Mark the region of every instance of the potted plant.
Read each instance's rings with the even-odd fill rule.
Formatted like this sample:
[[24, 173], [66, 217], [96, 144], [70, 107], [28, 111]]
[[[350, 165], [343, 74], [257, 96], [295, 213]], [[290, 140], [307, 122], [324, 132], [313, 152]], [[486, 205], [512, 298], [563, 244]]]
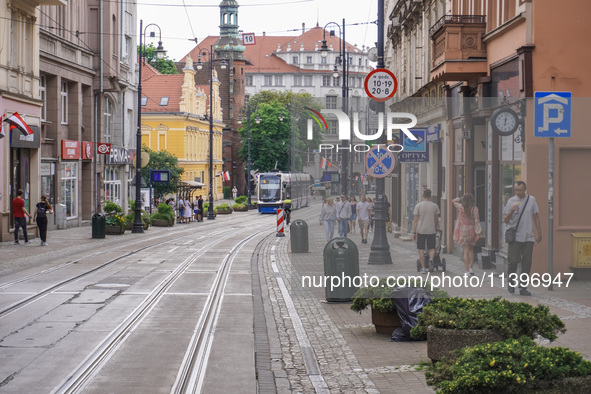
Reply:
[[[371, 307], [372, 321], [378, 333], [391, 335], [394, 329], [400, 326], [400, 322], [393, 295], [393, 291], [398, 288], [397, 284], [389, 284], [387, 278], [383, 278], [374, 286], [362, 287], [353, 295], [351, 309], [361, 314], [366, 308]], [[429, 281], [418, 281], [411, 278], [406, 284], [410, 287], [420, 287], [426, 289], [431, 289]], [[447, 293], [438, 289], [434, 289], [432, 293], [434, 297], [448, 297]]]
[[428, 384], [435, 387], [439, 392], [462, 393], [578, 393], [588, 392], [588, 388], [591, 383], [591, 362], [584, 359], [580, 354], [561, 347], [546, 348], [538, 345], [528, 336], [523, 336], [518, 339], [508, 339], [503, 341], [455, 350], [453, 358], [448, 358], [430, 367], [426, 374]]
[[232, 212], [232, 210], [228, 204], [223, 203], [213, 208], [217, 208], [217, 213], [220, 214], [231, 214]]
[[162, 203], [158, 205], [157, 212], [151, 215], [151, 225], [159, 227], [164, 227], [173, 226], [175, 221], [175, 217], [174, 213], [172, 209], [167, 203]]
[[126, 228], [125, 225], [125, 218], [122, 213], [123, 209], [117, 204], [108, 200], [102, 210], [105, 212], [105, 234], [112, 235], [124, 234]]
[[435, 299], [423, 308], [423, 312], [418, 317], [418, 325], [411, 330], [411, 336], [416, 339], [427, 339], [428, 356], [434, 361], [440, 361], [443, 357], [451, 355], [452, 350], [482, 343], [488, 343], [513, 338], [518, 338], [524, 335], [533, 338], [538, 335], [551, 340], [557, 339], [557, 334], [566, 331], [564, 324], [556, 314], [550, 314], [548, 307], [540, 305], [535, 307], [530, 304], [519, 302], [511, 302], [497, 297], [493, 299], [485, 299], [443, 298]]
[[246, 203], [236, 203], [231, 207], [233, 211], [248, 211], [248, 207]]

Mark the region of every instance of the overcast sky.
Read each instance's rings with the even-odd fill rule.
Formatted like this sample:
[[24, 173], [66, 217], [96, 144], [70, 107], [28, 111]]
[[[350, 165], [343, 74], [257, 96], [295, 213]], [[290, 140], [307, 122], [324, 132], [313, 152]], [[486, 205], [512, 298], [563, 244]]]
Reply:
[[[360, 49], [362, 45], [373, 47], [377, 39], [377, 27], [375, 23], [366, 23], [377, 21], [377, 0], [237, 0], [240, 6], [238, 14], [239, 29], [246, 33], [255, 33], [257, 37], [265, 32], [269, 35], [300, 35], [303, 22], [308, 30], [318, 24], [323, 27], [330, 22], [341, 24], [344, 17], [346, 24], [346, 41], [353, 45], [357, 43]], [[222, 0], [138, 0], [138, 19], [143, 19], [144, 30], [151, 23], [157, 24], [161, 29], [163, 45], [169, 58], [178, 61], [196, 45], [194, 41], [188, 41], [196, 36], [199, 42], [209, 35], [219, 35], [219, 5]], [[146, 32], [146, 43], [154, 41], [149, 39], [150, 27]]]

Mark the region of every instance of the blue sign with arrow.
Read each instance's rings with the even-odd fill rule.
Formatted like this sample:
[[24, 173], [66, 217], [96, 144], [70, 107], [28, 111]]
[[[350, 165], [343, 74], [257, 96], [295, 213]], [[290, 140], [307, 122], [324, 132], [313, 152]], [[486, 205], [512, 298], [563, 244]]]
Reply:
[[572, 92], [536, 92], [534, 97], [535, 103], [534, 110], [535, 112], [534, 137], [571, 137], [571, 116], [572, 96]]
[[401, 139], [404, 149], [398, 155], [398, 160], [401, 162], [410, 163], [425, 162], [429, 162], [429, 153], [427, 139], [427, 135], [428, 129], [424, 128], [414, 128], [409, 131], [417, 138], [416, 142], [410, 139], [405, 134], [401, 132]]

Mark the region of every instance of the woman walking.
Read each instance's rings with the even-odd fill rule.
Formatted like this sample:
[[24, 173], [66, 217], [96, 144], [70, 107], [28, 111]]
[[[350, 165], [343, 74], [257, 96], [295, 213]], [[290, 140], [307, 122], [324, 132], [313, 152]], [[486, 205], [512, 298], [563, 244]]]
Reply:
[[36, 204], [35, 211], [33, 217], [33, 222], [36, 222], [38, 227], [41, 241], [41, 246], [45, 246], [48, 245], [46, 241], [47, 227], [48, 221], [47, 217], [47, 213], [53, 213], [52, 206], [47, 202], [47, 198], [44, 194], [41, 197], [41, 202]]
[[351, 233], [355, 233], [355, 225], [357, 218], [357, 201], [355, 197], [356, 196], [351, 196], [350, 201], [352, 214], [350, 218], [350, 227]]
[[465, 194], [461, 199], [459, 198], [452, 200], [453, 205], [457, 208], [459, 212], [454, 231], [454, 241], [463, 246], [463, 258], [465, 266], [465, 276], [474, 275], [473, 267], [474, 259], [474, 246], [480, 237], [481, 231], [478, 208], [474, 204], [474, 198], [472, 194]]
[[336, 210], [336, 206], [335, 206], [332, 198], [326, 199], [326, 203], [322, 209], [320, 216], [320, 221], [324, 223], [326, 241], [330, 241], [333, 237], [334, 233], [334, 228], [337, 214]]

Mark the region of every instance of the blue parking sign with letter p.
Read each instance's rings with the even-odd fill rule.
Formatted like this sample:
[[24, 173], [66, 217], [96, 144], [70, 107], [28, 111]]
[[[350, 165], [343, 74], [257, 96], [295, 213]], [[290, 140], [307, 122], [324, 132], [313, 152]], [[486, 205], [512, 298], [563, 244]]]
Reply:
[[535, 100], [534, 110], [535, 114], [534, 133], [535, 137], [571, 137], [571, 118], [572, 96], [572, 92], [535, 92], [534, 100]]

